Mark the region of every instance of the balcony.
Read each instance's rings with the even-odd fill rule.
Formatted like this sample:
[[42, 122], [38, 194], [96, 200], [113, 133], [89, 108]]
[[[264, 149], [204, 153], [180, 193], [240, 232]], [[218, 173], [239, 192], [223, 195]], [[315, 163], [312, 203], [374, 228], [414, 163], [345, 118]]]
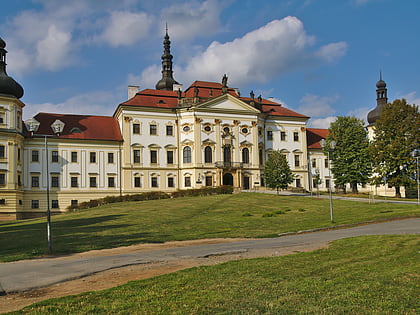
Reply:
[[217, 161], [219, 162], [215, 162], [215, 166], [218, 168], [231, 169], [238, 169], [243, 168], [243, 163], [241, 162], [229, 162]]

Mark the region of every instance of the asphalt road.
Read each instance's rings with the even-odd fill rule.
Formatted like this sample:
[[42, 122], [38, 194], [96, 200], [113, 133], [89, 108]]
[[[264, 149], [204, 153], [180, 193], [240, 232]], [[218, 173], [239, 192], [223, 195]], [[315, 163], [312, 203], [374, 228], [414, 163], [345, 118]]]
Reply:
[[225, 255], [265, 251], [269, 250], [276, 254], [285, 251], [318, 248], [331, 241], [343, 238], [366, 235], [405, 234], [420, 234], [420, 218], [412, 218], [358, 226], [349, 228], [310, 233], [283, 236], [276, 238], [250, 240], [219, 244], [213, 244], [136, 252], [132, 253], [84, 258], [71, 256], [67, 257], [29, 260], [0, 264], [0, 295], [15, 292], [21, 292], [91, 275], [95, 273], [111, 269], [132, 265], [174, 261], [182, 259], [200, 258], [204, 259], [216, 255]]

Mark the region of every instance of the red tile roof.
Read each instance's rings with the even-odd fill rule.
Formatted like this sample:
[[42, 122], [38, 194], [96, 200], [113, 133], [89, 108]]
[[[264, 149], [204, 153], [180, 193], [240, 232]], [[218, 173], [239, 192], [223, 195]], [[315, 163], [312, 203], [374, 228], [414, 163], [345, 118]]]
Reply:
[[[41, 135], [54, 135], [51, 125], [57, 119], [65, 123], [63, 131], [58, 138], [69, 139], [100, 140], [123, 141], [119, 125], [117, 119], [113, 117], [101, 116], [78, 115], [43, 113], [39, 113], [34, 117], [40, 124], [38, 131], [34, 133], [34, 136]], [[28, 130], [25, 134], [29, 135]]]
[[163, 108], [174, 108], [178, 106], [178, 92], [174, 91], [156, 90], [151, 89], [147, 89], [137, 93], [134, 97], [121, 104], [122, 105], [137, 106], [141, 106]]
[[328, 129], [323, 129], [307, 128], [306, 137], [307, 135], [307, 147], [311, 149], [321, 149], [320, 140], [325, 139], [328, 135], [329, 134]]

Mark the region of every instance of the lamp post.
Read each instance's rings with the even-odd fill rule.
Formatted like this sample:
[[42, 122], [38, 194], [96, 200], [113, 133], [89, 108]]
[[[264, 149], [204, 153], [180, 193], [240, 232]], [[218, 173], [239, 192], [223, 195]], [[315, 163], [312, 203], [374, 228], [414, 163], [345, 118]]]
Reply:
[[332, 223], [333, 221], [333, 213], [332, 194], [332, 184], [331, 171], [330, 152], [334, 151], [334, 150], [336, 146], [336, 142], [333, 140], [328, 143], [327, 143], [325, 139], [322, 139], [320, 142], [322, 148], [327, 151], [328, 166], [329, 172], [329, 180], [330, 178], [329, 185], [329, 195], [330, 215], [330, 219]]
[[419, 163], [420, 151], [419, 149], [415, 149], [412, 151], [412, 155], [416, 160], [417, 167], [416, 168], [416, 179], [417, 185], [418, 205], [420, 205], [420, 193], [419, 170]]
[[[49, 166], [48, 143], [48, 137], [53, 137], [53, 135], [41, 134], [36, 135], [44, 137], [44, 142], [46, 158], [46, 197], [47, 209], [46, 213], [47, 217], [47, 231], [48, 253], [51, 254], [52, 252], [52, 237], [51, 220], [50, 199]], [[31, 134], [31, 137], [33, 137], [35, 132], [39, 129], [40, 123], [34, 118], [30, 118], [24, 122], [27, 129]], [[65, 124], [61, 121], [57, 119], [51, 126], [52, 129], [57, 137], [63, 130]]]

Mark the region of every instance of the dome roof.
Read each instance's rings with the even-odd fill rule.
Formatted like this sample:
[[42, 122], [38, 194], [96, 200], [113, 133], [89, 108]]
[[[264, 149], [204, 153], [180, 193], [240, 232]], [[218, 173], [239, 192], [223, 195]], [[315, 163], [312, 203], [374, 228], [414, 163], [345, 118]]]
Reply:
[[379, 88], [385, 88], [386, 86], [385, 80], [384, 82], [381, 78], [376, 84], [376, 87]]
[[0, 94], [9, 96], [13, 96], [19, 99], [23, 96], [24, 92], [22, 86], [18, 83], [11, 77], [7, 75], [6, 68], [6, 55], [7, 51], [5, 50], [6, 44], [4, 40], [0, 38]]
[[369, 125], [375, 124], [378, 119], [379, 119], [381, 112], [382, 108], [381, 108], [377, 106], [378, 107], [376, 107], [368, 113], [367, 118], [367, 122], [368, 120]]

